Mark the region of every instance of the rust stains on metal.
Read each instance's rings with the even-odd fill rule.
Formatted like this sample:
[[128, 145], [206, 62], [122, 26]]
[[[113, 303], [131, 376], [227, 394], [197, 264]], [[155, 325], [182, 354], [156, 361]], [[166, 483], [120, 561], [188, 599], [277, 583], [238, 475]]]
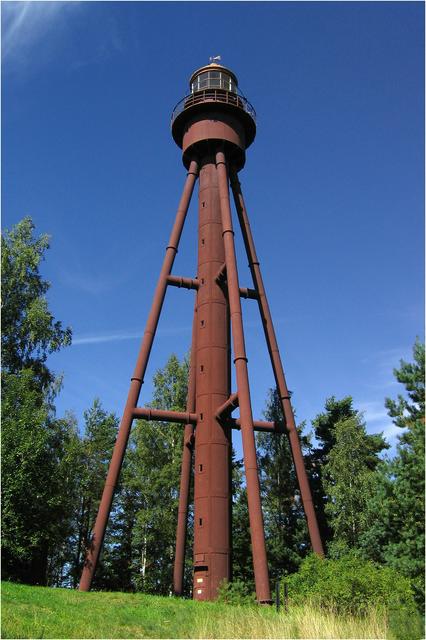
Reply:
[[[246, 149], [254, 140], [256, 129], [254, 109], [240, 92], [236, 75], [221, 65], [213, 64], [201, 68], [191, 76], [191, 93], [179, 102], [172, 115], [172, 134], [183, 153], [182, 158], [188, 174], [156, 289], [131, 384], [80, 583], [80, 590], [89, 590], [97, 563], [133, 419], [140, 418], [184, 424], [182, 461], [173, 582], [174, 594], [183, 595], [184, 560], [191, 477], [193, 469], [194, 498], [193, 598], [201, 600], [215, 599], [220, 582], [231, 579], [231, 443], [232, 429], [241, 429], [256, 593], [258, 603], [271, 603], [271, 599], [254, 435], [254, 430], [288, 435], [313, 549], [322, 556], [323, 550], [290, 399], [252, 235], [237, 173], [244, 166]], [[186, 413], [136, 407], [166, 292], [168, 286], [195, 290], [195, 296], [189, 380]], [[257, 300], [276, 383], [286, 424], [253, 420], [244, 336], [241, 298]], [[185, 278], [171, 274], [195, 182], [199, 175], [198, 218], [198, 253], [196, 278]], [[230, 182], [255, 289], [241, 288], [239, 283], [229, 191]], [[235, 368], [237, 393], [230, 392], [232, 362]], [[240, 418], [231, 418], [232, 411], [239, 406]]]
[[197, 422], [197, 413], [168, 411], [153, 409], [149, 407], [145, 407], [141, 408], [137, 407], [133, 411], [133, 416], [134, 418], [157, 421], [165, 421], [178, 423], [195, 425]]
[[231, 185], [237, 212], [241, 228], [250, 268], [255, 288], [266, 341], [271, 360], [272, 366], [284, 416], [292, 454], [311, 540], [312, 548], [317, 554], [323, 556], [324, 552], [312, 499], [309, 483], [307, 476], [291, 403], [275, 333], [272, 319], [260, 269], [259, 263], [240, 185], [236, 171], [232, 171], [231, 176]]
[[257, 598], [259, 602], [271, 602], [268, 570], [261, 503], [253, 424], [244, 337], [238, 275], [234, 242], [234, 236], [229, 197], [228, 178], [225, 153], [217, 150], [216, 157], [216, 163], [218, 179], [222, 222], [222, 232], [225, 255], [228, 295], [233, 343], [233, 360], [235, 366], [240, 413], [245, 475], [246, 479], [251, 541]]
[[[283, 427], [280, 423], [268, 421], [263, 421], [253, 420], [253, 427], [255, 431], [278, 432], [280, 433], [283, 432]], [[241, 428], [241, 419], [231, 419], [230, 421], [233, 428], [240, 430]]]
[[216, 417], [218, 420], [222, 420], [226, 417], [230, 415], [234, 409], [235, 409], [239, 406], [238, 393], [233, 393], [216, 411]]
[[198, 289], [199, 283], [197, 279], [194, 279], [170, 275], [167, 279], [167, 283], [171, 286], [182, 288], [193, 289]]
[[223, 243], [218, 181], [214, 159], [209, 156], [200, 159], [198, 246], [198, 264], [197, 277], [200, 283], [197, 293], [196, 410], [198, 419], [195, 437], [194, 505], [194, 568], [193, 591], [194, 598], [201, 600], [214, 599], [220, 582], [224, 579], [231, 580], [231, 524], [230, 520], [231, 498], [230, 486], [231, 446], [231, 427], [222, 425], [216, 418], [216, 408], [225, 402], [230, 393], [228, 328], [229, 316], [227, 301], [223, 291], [214, 278], [225, 259]]

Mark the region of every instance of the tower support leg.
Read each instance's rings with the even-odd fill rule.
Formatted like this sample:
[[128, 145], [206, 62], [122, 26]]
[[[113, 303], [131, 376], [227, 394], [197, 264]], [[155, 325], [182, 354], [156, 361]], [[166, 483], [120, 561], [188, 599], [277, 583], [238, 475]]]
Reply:
[[225, 254], [229, 301], [238, 397], [239, 401], [244, 462], [247, 487], [247, 492], [252, 550], [257, 601], [267, 603], [271, 602], [263, 519], [260, 497], [260, 488], [258, 474], [248, 375], [242, 319], [242, 315], [233, 229], [229, 197], [228, 174], [225, 155], [222, 151], [217, 151], [216, 156], [222, 223], [222, 229]]
[[140, 350], [131, 383], [125, 407], [106, 480], [97, 516], [85, 562], [78, 590], [89, 591], [97, 564], [104, 537], [105, 531], [127, 444], [133, 419], [133, 411], [137, 404], [163, 303], [167, 287], [167, 278], [171, 272], [195, 183], [198, 173], [198, 165], [197, 161], [192, 161], [189, 168], [187, 177], [163, 263], [146, 326]]
[[312, 499], [312, 496], [303, 459], [300, 443], [280, 355], [275, 333], [258, 260], [239, 180], [236, 171], [232, 170], [230, 175], [233, 194], [253, 281], [258, 297], [258, 303], [266, 340], [286, 425], [297, 477], [306, 518], [313, 551], [322, 556], [324, 552]]
[[[184, 579], [185, 549], [186, 543], [188, 510], [192, 460], [192, 441], [194, 434], [194, 428], [192, 424], [185, 425], [182, 458], [177, 528], [176, 537], [176, 545], [173, 580], [174, 590], [174, 594], [178, 596], [183, 595]], [[188, 388], [186, 411], [189, 413], [195, 413], [195, 390], [196, 368], [196, 348], [197, 316], [197, 308], [195, 302], [191, 347]]]

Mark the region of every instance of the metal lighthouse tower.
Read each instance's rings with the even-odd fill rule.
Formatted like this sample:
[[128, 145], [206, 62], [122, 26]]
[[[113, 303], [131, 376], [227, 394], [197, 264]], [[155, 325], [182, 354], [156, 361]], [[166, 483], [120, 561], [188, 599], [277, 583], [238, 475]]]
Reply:
[[[313, 550], [322, 555], [323, 550], [290, 399], [238, 175], [245, 163], [245, 151], [254, 140], [256, 132], [255, 110], [238, 89], [238, 80], [233, 72], [214, 61], [194, 72], [190, 79], [190, 93], [178, 103], [172, 114], [172, 136], [182, 151], [183, 162], [188, 172], [151, 308], [131, 384], [80, 583], [80, 590], [89, 590], [97, 563], [133, 419], [139, 418], [177, 422], [184, 424], [184, 435], [174, 574], [174, 592], [182, 595], [184, 558], [190, 483], [193, 469], [194, 484], [193, 598], [201, 600], [214, 599], [220, 582], [231, 578], [231, 437], [233, 428], [241, 429], [257, 602], [266, 603], [271, 601], [254, 434], [255, 430], [280, 433], [289, 440]], [[187, 405], [186, 412], [161, 411], [137, 406], [141, 388], [163, 303], [168, 285], [195, 290], [195, 299]], [[284, 418], [284, 424], [253, 420], [244, 334], [241, 298], [257, 300]], [[198, 253], [196, 278], [174, 276], [171, 272], [196, 179], [199, 178], [198, 209]], [[253, 280], [253, 289], [240, 287], [234, 241], [234, 230], [229, 191], [230, 185]], [[235, 368], [236, 390], [231, 389], [231, 366]], [[232, 418], [232, 413], [239, 406], [239, 419]]]

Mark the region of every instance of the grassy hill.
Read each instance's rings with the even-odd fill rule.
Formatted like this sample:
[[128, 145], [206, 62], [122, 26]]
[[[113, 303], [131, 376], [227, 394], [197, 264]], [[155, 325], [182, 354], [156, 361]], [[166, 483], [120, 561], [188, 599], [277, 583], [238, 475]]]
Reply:
[[288, 613], [282, 610], [278, 614], [274, 607], [235, 606], [217, 603], [203, 603], [179, 599], [138, 594], [98, 592], [86, 593], [70, 590], [28, 586], [4, 582], [2, 586], [2, 638], [384, 638], [389, 637], [385, 617], [374, 612], [364, 619], [342, 618], [306, 607], [292, 607]]

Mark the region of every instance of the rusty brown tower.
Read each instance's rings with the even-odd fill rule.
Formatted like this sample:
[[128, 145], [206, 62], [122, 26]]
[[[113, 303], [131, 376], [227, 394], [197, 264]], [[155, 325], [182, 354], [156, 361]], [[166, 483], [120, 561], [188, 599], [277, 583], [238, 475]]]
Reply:
[[[214, 600], [220, 581], [231, 578], [231, 438], [232, 428], [241, 429], [257, 600], [263, 604], [271, 601], [254, 434], [255, 430], [285, 433], [289, 439], [313, 550], [322, 555], [323, 551], [292, 408], [238, 175], [245, 163], [245, 151], [253, 141], [256, 133], [255, 110], [239, 90], [235, 73], [214, 62], [194, 72], [190, 79], [190, 93], [177, 104], [172, 115], [172, 136], [183, 152], [183, 162], [188, 172], [147, 323], [131, 384], [80, 583], [80, 590], [89, 590], [97, 563], [133, 419], [140, 418], [177, 422], [184, 425], [184, 436], [174, 572], [174, 592], [182, 595], [186, 531], [191, 473], [194, 466], [194, 545], [193, 598], [201, 600]], [[196, 290], [192, 337], [190, 371], [186, 412], [181, 413], [137, 407], [138, 400], [164, 299], [168, 285]], [[284, 425], [253, 420], [251, 404], [241, 305], [241, 297], [257, 300], [284, 417]], [[199, 182], [197, 278], [178, 277], [171, 274], [189, 204], [197, 177]], [[234, 233], [229, 192], [230, 184], [253, 281], [254, 289], [240, 288], [234, 242]], [[231, 390], [231, 364], [235, 367], [236, 391]], [[230, 416], [238, 406], [240, 417], [236, 420]]]

